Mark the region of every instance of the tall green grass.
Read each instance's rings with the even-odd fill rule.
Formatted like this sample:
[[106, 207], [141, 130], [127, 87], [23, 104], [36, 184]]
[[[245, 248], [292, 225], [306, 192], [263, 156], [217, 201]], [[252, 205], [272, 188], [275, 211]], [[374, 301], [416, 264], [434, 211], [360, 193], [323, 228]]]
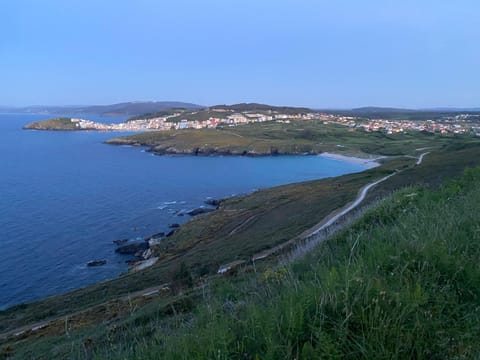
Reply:
[[159, 326], [147, 338], [135, 337], [142, 332], [133, 327], [123, 334], [126, 342], [136, 346], [122, 346], [118, 351], [108, 346], [96, 352], [96, 357], [103, 359], [133, 358], [138, 359], [331, 359], [349, 358], [388, 359], [472, 359], [480, 356], [480, 235], [480, 170], [468, 170], [462, 178], [434, 191], [412, 188], [399, 192], [367, 214], [351, 228], [322, 245], [308, 257], [287, 267], [269, 270], [240, 285], [226, 285], [204, 301], [191, 317], [180, 316], [166, 328]]

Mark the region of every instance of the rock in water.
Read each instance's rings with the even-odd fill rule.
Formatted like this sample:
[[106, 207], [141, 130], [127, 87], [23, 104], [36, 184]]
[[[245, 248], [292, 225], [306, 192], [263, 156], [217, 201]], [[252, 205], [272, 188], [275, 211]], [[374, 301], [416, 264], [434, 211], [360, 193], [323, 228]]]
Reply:
[[114, 251], [121, 254], [132, 254], [132, 255], [140, 251], [148, 250], [149, 246], [148, 242], [142, 241], [144, 242], [135, 243], [122, 246], [119, 247]]
[[117, 240], [113, 240], [113, 243], [117, 244], [115, 245], [120, 245], [125, 243], [128, 242], [128, 239], [119, 239]]
[[101, 266], [106, 264], [108, 262], [105, 260], [92, 260], [87, 263], [87, 266], [92, 267]]
[[213, 206], [218, 207], [222, 201], [222, 199], [208, 199], [204, 201], [205, 204]]
[[144, 240], [147, 241], [154, 240], [160, 238], [165, 237], [165, 233], [164, 232], [161, 232], [154, 234]]
[[187, 212], [188, 215], [193, 216], [194, 216], [211, 212], [215, 211], [215, 209], [209, 208], [205, 208], [201, 207]]

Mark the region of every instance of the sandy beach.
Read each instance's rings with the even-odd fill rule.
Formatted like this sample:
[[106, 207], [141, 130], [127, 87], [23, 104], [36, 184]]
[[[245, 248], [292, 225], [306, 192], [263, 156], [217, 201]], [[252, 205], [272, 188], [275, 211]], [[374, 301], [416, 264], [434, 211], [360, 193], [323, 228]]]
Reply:
[[371, 168], [375, 167], [380, 166], [380, 163], [376, 161], [385, 157], [383, 156], [369, 159], [367, 158], [363, 158], [347, 156], [333, 153], [324, 152], [319, 155], [320, 156], [326, 158], [338, 160], [352, 163], [361, 165], [365, 165]]

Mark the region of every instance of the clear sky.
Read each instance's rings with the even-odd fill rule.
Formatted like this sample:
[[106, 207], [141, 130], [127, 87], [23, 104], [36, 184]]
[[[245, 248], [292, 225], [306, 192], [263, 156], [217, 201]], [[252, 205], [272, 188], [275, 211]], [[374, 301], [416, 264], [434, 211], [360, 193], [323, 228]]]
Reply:
[[480, 107], [480, 0], [470, 0], [217, 0], [0, 0], [0, 105], [47, 105], [102, 104], [138, 100], [177, 100], [209, 105], [221, 103], [260, 102], [281, 105], [298, 105], [314, 107], [344, 108], [370, 105], [404, 107], [434, 107], [439, 106]]

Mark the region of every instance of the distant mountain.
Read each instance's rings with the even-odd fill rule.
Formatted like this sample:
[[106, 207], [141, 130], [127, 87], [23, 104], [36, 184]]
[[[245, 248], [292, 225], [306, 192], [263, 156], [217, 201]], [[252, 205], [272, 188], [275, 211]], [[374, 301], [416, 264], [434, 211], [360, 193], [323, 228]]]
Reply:
[[286, 114], [293, 113], [291, 114], [305, 113], [312, 112], [312, 110], [308, 108], [300, 107], [278, 106], [274, 106], [265, 104], [253, 103], [238, 103], [240, 104], [226, 105], [220, 105], [210, 106], [210, 109], [215, 109], [232, 110], [238, 112], [245, 112], [250, 111], [248, 112], [260, 111], [258, 112], [272, 111]]
[[360, 113], [362, 112], [373, 113], [379, 112], [377, 113], [386, 113], [390, 112], [395, 113], [402, 112], [400, 113], [411, 112], [417, 112], [422, 110], [416, 110], [399, 108], [383, 107], [378, 107], [371, 106], [367, 107], [355, 108], [350, 111]]
[[17, 108], [13, 107], [0, 107], [0, 112], [31, 113], [42, 114], [71, 115], [69, 116], [80, 115], [120, 116], [133, 116], [148, 113], [159, 112], [167, 109], [176, 108], [191, 110], [203, 108], [203, 106], [190, 103], [167, 101], [159, 101], [157, 102], [129, 102], [107, 105], [95, 105], [73, 106], [37, 106], [21, 107]]
[[441, 111], [446, 112], [444, 111], [457, 112], [479, 112], [480, 110], [480, 108], [479, 107], [473, 108], [466, 108], [448, 107], [438, 107], [434, 108], [422, 109], [425, 111]]
[[437, 109], [407, 109], [384, 107], [364, 107], [347, 110], [320, 110], [318, 111], [336, 115], [376, 119], [401, 120], [417, 120], [421, 121], [430, 120], [439, 120], [448, 117], [452, 117], [463, 113], [467, 113], [473, 115], [479, 115], [479, 111], [475, 109], [461, 109], [457, 108]]
[[367, 113], [403, 113], [434, 112], [451, 113], [460, 112], [476, 112], [480, 111], [480, 108], [468, 108], [446, 107], [427, 108], [413, 109], [403, 108], [381, 107], [370, 106], [368, 107], [363, 107], [351, 109], [350, 111], [360, 113], [364, 112]]

